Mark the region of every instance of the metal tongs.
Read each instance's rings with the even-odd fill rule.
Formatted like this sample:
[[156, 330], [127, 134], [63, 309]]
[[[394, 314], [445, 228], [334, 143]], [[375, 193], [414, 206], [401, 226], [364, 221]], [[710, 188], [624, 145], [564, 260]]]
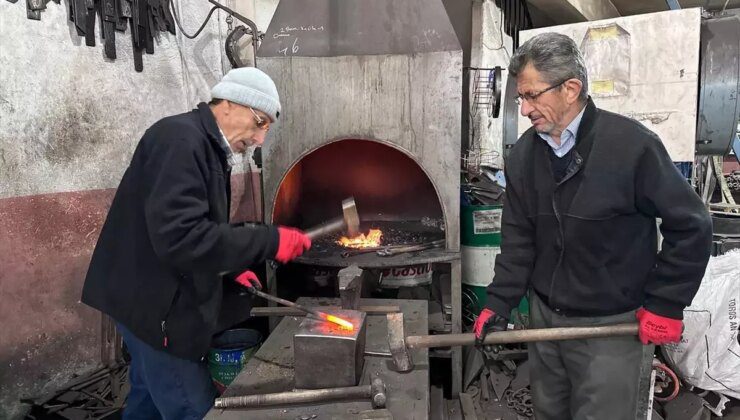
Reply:
[[341, 258], [348, 258], [357, 255], [369, 253], [375, 253], [379, 256], [385, 257], [392, 256], [408, 252], [413, 252], [442, 247], [445, 243], [445, 239], [441, 239], [435, 241], [417, 244], [410, 244], [389, 245], [378, 247], [370, 247], [366, 248], [345, 250], [340, 253]]
[[409, 252], [415, 252], [430, 249], [443, 247], [445, 244], [445, 239], [441, 239], [435, 241], [413, 245], [405, 245], [392, 247], [388, 246], [376, 251], [376, 255], [383, 257], [387, 257]]

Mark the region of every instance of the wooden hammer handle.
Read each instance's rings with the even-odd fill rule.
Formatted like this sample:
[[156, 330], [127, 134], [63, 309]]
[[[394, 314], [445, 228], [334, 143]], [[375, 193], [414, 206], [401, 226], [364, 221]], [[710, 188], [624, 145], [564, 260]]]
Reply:
[[[627, 323], [605, 326], [583, 327], [571, 327], [536, 329], [513, 330], [489, 333], [484, 340], [485, 345], [516, 343], [546, 341], [552, 341], [627, 336], [638, 335], [638, 323]], [[424, 348], [466, 346], [475, 345], [475, 336], [472, 332], [463, 334], [448, 334], [417, 336], [410, 336], [406, 337], [407, 348]]]

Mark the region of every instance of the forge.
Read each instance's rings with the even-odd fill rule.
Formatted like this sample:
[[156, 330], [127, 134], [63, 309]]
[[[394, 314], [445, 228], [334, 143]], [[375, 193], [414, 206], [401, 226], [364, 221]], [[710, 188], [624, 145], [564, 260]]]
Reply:
[[[460, 215], [460, 173], [463, 79], [462, 50], [443, 3], [438, 0], [382, 0], [370, 3], [357, 0], [280, 0], [258, 52], [260, 68], [276, 81], [283, 109], [262, 149], [263, 170], [264, 222], [307, 229], [340, 216], [342, 199], [354, 197], [360, 221], [360, 231], [367, 235], [372, 228], [382, 231], [380, 247], [435, 243], [434, 247], [385, 255], [376, 252], [346, 253], [354, 248], [338, 245], [339, 235], [317, 239], [309, 251], [288, 265], [267, 268], [267, 286], [272, 293], [293, 300], [303, 297], [333, 297], [339, 295], [338, 271], [353, 265], [363, 271], [364, 297], [427, 298], [434, 321], [431, 327], [436, 333], [455, 333], [461, 331]], [[459, 392], [462, 376], [460, 348], [439, 356], [450, 359], [453, 394]]]

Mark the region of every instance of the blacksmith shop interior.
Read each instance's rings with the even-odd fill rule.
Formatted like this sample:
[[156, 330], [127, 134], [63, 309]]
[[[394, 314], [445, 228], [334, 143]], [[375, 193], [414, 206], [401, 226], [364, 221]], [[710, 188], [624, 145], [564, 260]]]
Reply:
[[0, 325], [0, 419], [43, 419], [526, 420], [679, 420], [740, 419], [740, 0], [0, 0]]

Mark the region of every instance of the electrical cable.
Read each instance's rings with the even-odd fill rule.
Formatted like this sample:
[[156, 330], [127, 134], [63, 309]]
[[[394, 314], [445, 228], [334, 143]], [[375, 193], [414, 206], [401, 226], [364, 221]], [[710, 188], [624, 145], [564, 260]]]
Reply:
[[180, 31], [185, 37], [189, 39], [193, 39], [197, 37], [202, 31], [206, 25], [209, 21], [214, 11], [218, 9], [216, 6], [212, 7], [209, 12], [205, 19], [197, 31], [192, 35], [187, 34], [183, 28], [179, 18], [176, 14], [174, 4], [174, 0], [169, 0], [169, 6], [171, 11], [173, 15], [174, 20]]
[[[493, 51], [497, 51], [503, 49], [506, 54], [508, 61], [510, 58], [510, 54], [507, 49], [504, 42], [503, 33], [503, 28], [504, 14], [503, 9], [499, 9], [500, 14], [499, 19], [499, 37], [500, 45], [494, 48], [486, 44], [485, 40], [481, 39], [482, 45], [489, 50]], [[492, 12], [488, 8], [488, 13], [491, 19], [495, 22], [496, 20], [493, 16]], [[496, 7], [494, 2], [490, 7]]]

